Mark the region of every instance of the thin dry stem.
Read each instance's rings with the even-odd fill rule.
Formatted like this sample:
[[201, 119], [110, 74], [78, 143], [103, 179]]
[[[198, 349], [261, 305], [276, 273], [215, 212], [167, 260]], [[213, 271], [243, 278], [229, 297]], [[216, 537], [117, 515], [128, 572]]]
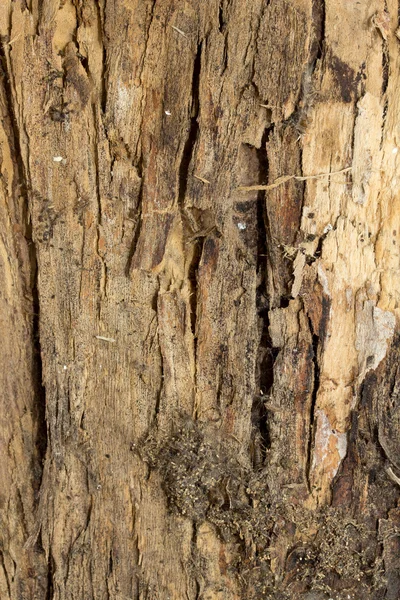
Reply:
[[312, 175], [307, 176], [287, 175], [282, 176], [275, 180], [272, 184], [266, 185], [238, 186], [238, 191], [263, 191], [270, 190], [276, 188], [290, 180], [294, 179], [298, 181], [304, 181], [313, 179], [317, 179], [327, 177], [331, 177], [335, 175], [345, 173], [351, 171], [352, 167], [346, 168], [341, 170], [328, 173], [323, 173]]

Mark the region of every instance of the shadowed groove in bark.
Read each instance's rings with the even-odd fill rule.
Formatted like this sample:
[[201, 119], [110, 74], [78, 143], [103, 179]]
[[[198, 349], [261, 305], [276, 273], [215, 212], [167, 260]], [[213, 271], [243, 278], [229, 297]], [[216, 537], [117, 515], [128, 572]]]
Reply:
[[198, 125], [197, 118], [199, 110], [199, 88], [201, 65], [202, 42], [198, 46], [194, 61], [192, 80], [192, 87], [191, 96], [192, 100], [191, 111], [191, 119], [188, 137], [185, 143], [181, 163], [179, 169], [179, 202], [182, 207], [182, 205], [185, 197], [187, 186], [190, 163], [192, 158], [194, 147], [197, 139], [199, 127]]
[[129, 277], [132, 264], [133, 258], [135, 254], [141, 230], [142, 224], [142, 217], [143, 195], [143, 186], [142, 165], [141, 167], [142, 159], [140, 162], [140, 167], [138, 168], [139, 174], [141, 178], [141, 182], [138, 197], [137, 208], [135, 217], [136, 219], [135, 227], [131, 244], [125, 269], [125, 273], [126, 277]]
[[[317, 397], [320, 381], [320, 368], [318, 362], [318, 348], [320, 339], [319, 336], [314, 333], [312, 335], [312, 342], [313, 356], [312, 356], [314, 372], [314, 377], [310, 411], [310, 430], [308, 440], [306, 471], [306, 475], [307, 483], [309, 487], [309, 491], [311, 491], [310, 480], [310, 474], [312, 466], [312, 454], [314, 446], [315, 436], [315, 413]], [[311, 320], [309, 319], [310, 330], [313, 332]]]
[[[194, 554], [195, 550], [196, 552], [197, 540], [197, 525], [195, 521], [194, 520], [192, 524], [193, 530], [191, 543], [192, 553], [192, 559], [194, 563], [196, 562]], [[194, 600], [200, 600], [201, 586], [199, 581], [196, 575], [196, 573], [194, 573], [194, 579], [195, 593]]]
[[11, 598], [12, 596], [10, 583], [7, 569], [6, 568], [4, 557], [4, 553], [0, 550], [0, 565], [2, 570], [4, 574], [4, 577], [6, 584], [8, 596]]
[[219, 30], [222, 34], [224, 28], [225, 22], [224, 24], [223, 5], [223, 1], [221, 0], [218, 11], [218, 18]]
[[387, 94], [384, 99], [383, 109], [382, 116], [381, 138], [380, 144], [380, 148], [381, 150], [384, 142], [385, 136], [385, 134], [386, 121], [388, 110], [388, 99]]
[[196, 330], [197, 310], [198, 294], [197, 276], [204, 245], [205, 237], [198, 237], [195, 241], [194, 251], [188, 274], [191, 289], [190, 304], [190, 317], [191, 327], [194, 338], [194, 344], [195, 358], [196, 356], [196, 347], [197, 345]]
[[388, 44], [387, 40], [382, 41], [383, 46], [382, 59], [382, 75], [383, 73], [382, 82], [382, 97], [386, 93], [388, 85], [389, 79], [389, 70], [390, 66], [389, 65], [390, 62]]
[[[40, 307], [38, 287], [38, 268], [36, 246], [32, 236], [32, 228], [29, 211], [29, 184], [22, 157], [20, 141], [20, 135], [17, 123], [12, 100], [13, 95], [12, 86], [7, 66], [7, 59], [3, 44], [0, 44], [0, 77], [3, 83], [10, 128], [9, 140], [15, 167], [15, 180], [13, 184], [13, 192], [17, 195], [16, 190], [19, 186], [19, 193], [23, 198], [22, 218], [24, 229], [23, 233], [28, 245], [30, 264], [30, 279], [27, 294], [31, 293], [32, 301], [32, 379], [35, 397], [33, 417], [37, 424], [35, 444], [38, 457], [31, 456], [32, 463], [37, 458], [37, 465], [42, 471], [42, 462], [45, 456], [47, 447], [46, 403], [45, 390], [42, 381], [42, 367], [40, 337]], [[35, 493], [39, 492], [40, 480], [34, 479]], [[31, 470], [35, 472], [36, 468]]]
[[324, 54], [325, 32], [325, 21], [326, 15], [325, 0], [314, 0], [312, 6], [312, 15], [314, 26], [314, 41], [311, 50], [311, 61], [313, 61], [314, 67], [317, 61], [322, 59]]
[[52, 600], [54, 596], [53, 597], [54, 591], [53, 581], [54, 569], [54, 561], [50, 553], [48, 559], [47, 580], [47, 591], [45, 600]]
[[[183, 154], [179, 170], [179, 203], [182, 213], [188, 182], [189, 170], [199, 130], [199, 126], [197, 120], [199, 109], [199, 92], [201, 65], [202, 42], [198, 46], [194, 61], [192, 78], [191, 105], [191, 118], [189, 134], [184, 147]], [[195, 242], [194, 252], [189, 271], [189, 277], [191, 289], [190, 306], [190, 318], [191, 326], [194, 337], [194, 348], [196, 357], [196, 340], [195, 333], [197, 314], [197, 272], [201, 258], [204, 241], [204, 237], [200, 237]], [[183, 213], [181, 218], [185, 219]]]
[[[253, 440], [255, 444], [253, 459], [253, 467], [259, 467], [264, 463], [267, 451], [271, 444], [268, 420], [268, 410], [264, 404], [273, 385], [274, 377], [274, 364], [278, 351], [272, 347], [272, 343], [269, 333], [269, 301], [267, 295], [266, 279], [267, 275], [267, 226], [266, 191], [259, 191], [257, 201], [257, 223], [258, 237], [257, 260], [257, 269], [261, 282], [257, 289], [257, 310], [260, 321], [261, 334], [258, 351], [256, 381], [256, 392], [253, 402], [251, 416], [253, 431], [253, 436], [259, 439], [257, 453], [257, 439]], [[269, 170], [266, 145], [272, 127], [265, 129], [262, 139], [261, 146], [257, 153], [259, 164], [259, 181], [267, 180]]]
[[[153, 420], [156, 421], [160, 411], [160, 407], [162, 395], [164, 387], [164, 360], [159, 339], [159, 333], [157, 333], [158, 344], [160, 355], [160, 367], [161, 371], [160, 376], [160, 385], [157, 391], [156, 401], [155, 404]], [[157, 325], [159, 322], [159, 318], [158, 303], [160, 287], [156, 293], [153, 300], [154, 307], [157, 317]], [[158, 331], [158, 324], [157, 329]]]
[[[107, 52], [106, 45], [102, 42], [102, 71], [101, 76], [100, 99], [99, 103], [102, 113], [105, 114], [107, 106], [107, 91], [108, 77], [107, 56]], [[101, 3], [95, 3], [97, 13], [97, 17], [99, 34], [99, 40], [103, 40], [106, 36], [104, 25], [104, 14], [102, 14], [102, 10]]]

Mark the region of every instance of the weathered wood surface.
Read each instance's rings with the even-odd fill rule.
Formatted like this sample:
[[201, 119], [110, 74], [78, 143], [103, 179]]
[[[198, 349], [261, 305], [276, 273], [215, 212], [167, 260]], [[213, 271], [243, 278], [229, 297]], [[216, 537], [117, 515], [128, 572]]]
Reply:
[[0, 7], [1, 63], [0, 94], [0, 316], [2, 328], [1, 388], [0, 596], [2, 600], [126, 600], [353, 599], [394, 600], [400, 597], [400, 515], [399, 511], [400, 455], [398, 354], [400, 197], [397, 171], [399, 158], [400, 70], [397, 2], [332, 0], [108, 0], [3, 0]]

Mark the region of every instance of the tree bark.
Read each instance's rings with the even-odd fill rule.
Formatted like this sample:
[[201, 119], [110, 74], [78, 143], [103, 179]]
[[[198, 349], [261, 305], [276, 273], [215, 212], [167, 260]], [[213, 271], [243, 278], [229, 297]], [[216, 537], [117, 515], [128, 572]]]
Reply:
[[398, 599], [400, 595], [400, 416], [399, 253], [400, 199], [397, 175], [399, 157], [400, 69], [397, 2], [393, 0], [201, 0], [3, 0], [0, 10], [1, 60], [0, 97], [0, 315], [2, 327], [1, 388], [0, 594], [1, 600], [81, 600]]

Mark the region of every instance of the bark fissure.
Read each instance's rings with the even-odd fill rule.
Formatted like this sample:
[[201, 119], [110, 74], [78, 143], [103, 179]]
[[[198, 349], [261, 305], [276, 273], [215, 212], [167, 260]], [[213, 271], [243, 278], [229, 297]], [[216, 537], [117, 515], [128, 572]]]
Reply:
[[[179, 172], [179, 186], [178, 199], [184, 230], [187, 228], [187, 222], [184, 205], [188, 183], [189, 173], [199, 132], [198, 116], [200, 107], [200, 102], [199, 91], [201, 71], [202, 41], [197, 46], [193, 67], [191, 90], [191, 114], [189, 131], [187, 139], [184, 146]], [[194, 354], [196, 358], [197, 346], [196, 329], [198, 297], [197, 274], [201, 258], [204, 241], [204, 236], [199, 236], [194, 239], [188, 239], [184, 235], [184, 244], [194, 243], [193, 256], [188, 271], [188, 275], [191, 291], [189, 303], [190, 307], [190, 320], [191, 328], [194, 340]]]
[[50, 551], [48, 558], [47, 565], [47, 581], [46, 596], [45, 600], [53, 600], [54, 596], [54, 571], [55, 567], [53, 558]]
[[[157, 325], [157, 332], [158, 348], [160, 359], [160, 383], [156, 395], [156, 399], [154, 408], [154, 412], [152, 416], [152, 421], [157, 422], [158, 417], [160, 413], [162, 397], [163, 396], [165, 380], [165, 376], [164, 359], [163, 352], [160, 341], [159, 325]], [[159, 286], [154, 302], [157, 318], [157, 323], [159, 323], [160, 315], [159, 308], [158, 308], [160, 289], [160, 281]]]
[[201, 261], [205, 241], [207, 233], [203, 236], [199, 236], [194, 243], [193, 257], [188, 272], [188, 277], [191, 289], [190, 302], [190, 320], [194, 343], [194, 355], [197, 356], [197, 334], [196, 330], [197, 316], [197, 309], [199, 297], [198, 296], [198, 271]]
[[178, 196], [181, 209], [182, 210], [187, 188], [189, 171], [196, 142], [199, 130], [198, 120], [199, 106], [199, 91], [201, 67], [202, 41], [197, 47], [193, 68], [191, 91], [191, 114], [190, 125], [187, 139], [184, 146], [182, 157], [179, 169], [179, 189]]
[[94, 3], [97, 16], [98, 36], [102, 43], [102, 66], [100, 80], [100, 86], [99, 103], [100, 109], [103, 115], [106, 114], [107, 106], [107, 93], [108, 79], [107, 56], [107, 50], [106, 45], [104, 42], [107, 38], [105, 27], [104, 8], [100, 3]]
[[126, 277], [130, 277], [131, 270], [134, 257], [137, 247], [141, 231], [142, 223], [143, 197], [143, 187], [144, 183], [143, 176], [141, 176], [141, 180], [140, 187], [138, 195], [137, 207], [135, 217], [135, 224], [133, 236], [129, 251], [126, 265], [125, 269], [125, 273]]
[[12, 593], [11, 584], [9, 579], [9, 575], [7, 570], [4, 558], [4, 554], [0, 549], [0, 565], [3, 572], [6, 583], [8, 595], [10, 600], [13, 598]]
[[[258, 236], [257, 259], [257, 271], [260, 282], [258, 286], [256, 298], [260, 332], [260, 336], [256, 366], [257, 371], [255, 396], [252, 407], [251, 416], [253, 431], [253, 436], [251, 449], [253, 468], [259, 468], [264, 464], [267, 452], [271, 444], [269, 428], [269, 415], [266, 403], [274, 382], [274, 364], [278, 351], [273, 348], [269, 332], [269, 317], [270, 303], [268, 298], [267, 283], [268, 238], [267, 227], [268, 218], [266, 205], [267, 199], [266, 192], [260, 191], [257, 196], [257, 226]], [[261, 183], [268, 180], [269, 167], [266, 146], [268, 139], [274, 126], [265, 129], [262, 139], [261, 146], [257, 153], [259, 165], [259, 179]]]
[[[23, 234], [27, 242], [29, 254], [29, 270], [30, 280], [27, 284], [28, 288], [25, 292], [26, 297], [31, 299], [32, 331], [32, 346], [33, 350], [32, 371], [32, 380], [35, 394], [34, 417], [37, 422], [37, 430], [35, 442], [38, 464], [41, 468], [47, 447], [46, 402], [45, 388], [43, 384], [43, 371], [40, 338], [40, 309], [38, 279], [38, 263], [36, 243], [33, 238], [31, 218], [29, 206], [29, 179], [24, 164], [20, 139], [20, 133], [14, 108], [13, 100], [15, 96], [11, 80], [12, 76], [5, 49], [5, 45], [0, 44], [0, 75], [4, 89], [5, 101], [9, 118], [10, 134], [9, 140], [15, 167], [15, 179], [13, 183], [13, 191], [16, 196], [20, 196], [23, 200], [22, 207], [22, 216]], [[40, 481], [35, 482], [37, 492], [40, 486]]]
[[[314, 375], [310, 409], [309, 431], [307, 451], [306, 474], [307, 483], [310, 491], [312, 491], [311, 486], [310, 476], [312, 468], [314, 443], [315, 441], [316, 415], [317, 396], [320, 384], [320, 368], [318, 360], [318, 352], [320, 340], [319, 336], [313, 332], [312, 337], [312, 349], [313, 351], [312, 356]], [[310, 331], [313, 331], [311, 321], [309, 320]]]
[[222, 33], [223, 33], [224, 28], [225, 24], [224, 20], [223, 1], [224, 0], [221, 0], [218, 9], [218, 24], [219, 32]]
[[388, 100], [387, 95], [384, 100], [384, 103], [382, 115], [381, 138], [380, 143], [380, 150], [382, 150], [382, 148], [384, 141], [385, 136], [386, 122], [388, 111]]
[[[191, 560], [194, 566], [196, 563], [197, 542], [198, 540], [197, 536], [198, 534], [197, 525], [195, 521], [193, 521], [192, 524], [191, 552]], [[195, 593], [194, 600], [200, 600], [201, 586], [200, 582], [195, 571], [194, 582], [194, 591]]]
[[313, 0], [312, 7], [312, 13], [314, 28], [314, 42], [311, 47], [311, 60], [314, 66], [313, 71], [317, 62], [323, 60], [325, 49], [325, 30], [326, 8], [325, 4], [327, 0]]

